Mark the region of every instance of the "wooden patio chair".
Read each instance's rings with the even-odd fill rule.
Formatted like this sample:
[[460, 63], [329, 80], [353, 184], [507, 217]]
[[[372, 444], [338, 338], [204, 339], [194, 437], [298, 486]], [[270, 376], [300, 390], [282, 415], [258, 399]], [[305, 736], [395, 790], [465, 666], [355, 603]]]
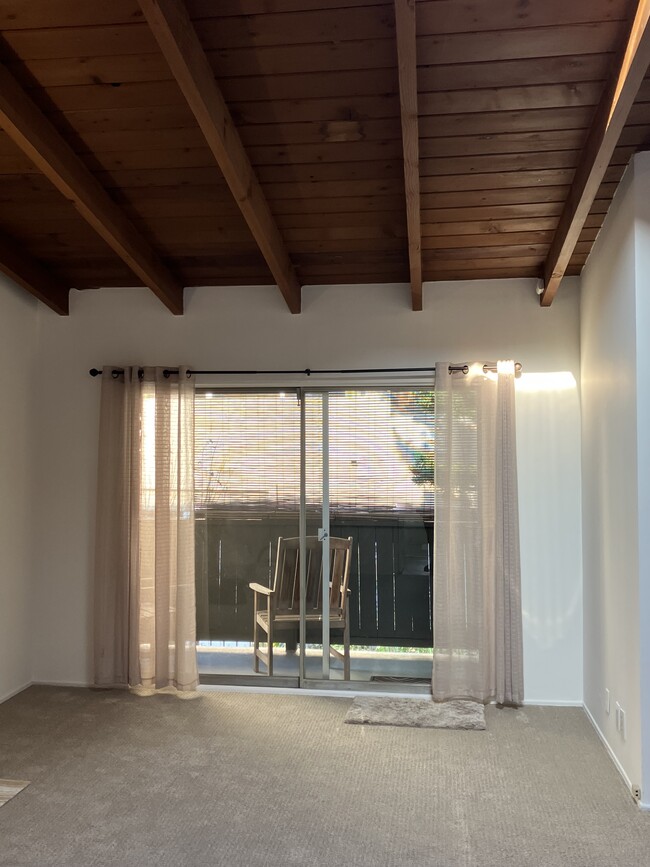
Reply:
[[[254, 593], [254, 671], [259, 672], [260, 659], [267, 667], [267, 675], [273, 675], [273, 645], [277, 632], [289, 630], [295, 633], [300, 621], [300, 561], [299, 538], [280, 538], [278, 542], [275, 575], [272, 589], [254, 582], [248, 585]], [[349, 624], [348, 585], [353, 537], [345, 538], [330, 537], [330, 629], [343, 629], [344, 653], [330, 646], [330, 654], [343, 661], [345, 681], [350, 679], [350, 628]], [[306, 538], [307, 563], [306, 568], [306, 624], [322, 623], [322, 544], [315, 535]], [[265, 634], [261, 640], [267, 642], [267, 652], [260, 650], [260, 631]], [[264, 610], [263, 597], [267, 598]]]

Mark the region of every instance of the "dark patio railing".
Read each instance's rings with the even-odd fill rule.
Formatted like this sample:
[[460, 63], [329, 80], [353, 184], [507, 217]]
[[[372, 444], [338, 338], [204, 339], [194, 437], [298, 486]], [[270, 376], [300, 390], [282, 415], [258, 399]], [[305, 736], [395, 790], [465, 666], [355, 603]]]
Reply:
[[[355, 645], [406, 647], [432, 647], [431, 606], [431, 574], [432, 522], [425, 523], [416, 516], [333, 514], [330, 529], [332, 536], [353, 536], [353, 552], [350, 579], [350, 603], [351, 642]], [[292, 513], [210, 510], [197, 512], [197, 631], [199, 640], [250, 641], [252, 637], [253, 600], [248, 585], [252, 581], [272, 585], [278, 536], [298, 536], [298, 514]], [[307, 521], [307, 535], [315, 535], [320, 522], [319, 515], [311, 514]]]

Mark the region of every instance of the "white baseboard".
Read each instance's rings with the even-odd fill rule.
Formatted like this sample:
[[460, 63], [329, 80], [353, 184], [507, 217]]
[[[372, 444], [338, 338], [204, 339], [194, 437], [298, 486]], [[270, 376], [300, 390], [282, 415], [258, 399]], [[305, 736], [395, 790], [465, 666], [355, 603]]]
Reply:
[[640, 801], [638, 804], [640, 810], [646, 812], [650, 812], [650, 803], [645, 803], [647, 802]]
[[64, 681], [42, 680], [34, 680], [31, 685], [38, 686], [70, 687], [75, 688], [88, 688], [93, 685], [89, 682], [73, 681]]
[[32, 685], [32, 681], [30, 681], [0, 696], [0, 704], [8, 700], [17, 695], [28, 688]]
[[[307, 695], [316, 696], [350, 698], [356, 697], [356, 695], [369, 696], [373, 695], [384, 696], [389, 694], [381, 691], [373, 692], [362, 690], [356, 691], [352, 688], [343, 691], [280, 687], [215, 684], [202, 684], [199, 689], [209, 691], [229, 691], [255, 693]], [[524, 706], [553, 707], [572, 707], [585, 708], [582, 701], [544, 699], [533, 699], [524, 700]], [[34, 680], [31, 684], [26, 685], [89, 688], [93, 685], [89, 682], [75, 681]], [[426, 694], [409, 692], [405, 690], [403, 693], [391, 692], [390, 695], [396, 697], [409, 697], [422, 698]]]
[[[584, 712], [591, 723], [609, 755], [631, 794], [632, 790], [632, 783], [627, 774], [620, 761], [613, 750], [604, 734], [596, 722], [588, 707], [583, 705]], [[650, 805], [645, 805], [639, 803], [640, 809], [650, 809]]]

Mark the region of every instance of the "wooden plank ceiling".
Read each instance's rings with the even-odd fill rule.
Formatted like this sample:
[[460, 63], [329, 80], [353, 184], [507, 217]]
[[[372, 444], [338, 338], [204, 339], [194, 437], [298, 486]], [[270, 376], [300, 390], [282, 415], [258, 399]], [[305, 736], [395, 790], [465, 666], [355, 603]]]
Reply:
[[[205, 128], [205, 120], [186, 88], [198, 85], [190, 70], [181, 90], [171, 71], [169, 46], [165, 52], [137, 0], [0, 0], [0, 61], [82, 165], [118, 207], [137, 239], [178, 286], [280, 284], [269, 269], [278, 244], [286, 250], [289, 307], [293, 272], [299, 284], [405, 282], [411, 281], [403, 151], [399, 77], [394, 0], [184, 0], [187, 13], [219, 88], [271, 215], [260, 242], [258, 212], [247, 214]], [[633, 0], [416, 0], [416, 35], [421, 267], [423, 281], [541, 276], [597, 108], [629, 33], [637, 5]], [[75, 194], [64, 194], [4, 122], [0, 138], [0, 247], [16, 251], [53, 283], [51, 307], [65, 313], [60, 289], [151, 284], [75, 205]], [[629, 158], [650, 141], [650, 81], [646, 78], [640, 88], [566, 268], [566, 274], [580, 274]]]

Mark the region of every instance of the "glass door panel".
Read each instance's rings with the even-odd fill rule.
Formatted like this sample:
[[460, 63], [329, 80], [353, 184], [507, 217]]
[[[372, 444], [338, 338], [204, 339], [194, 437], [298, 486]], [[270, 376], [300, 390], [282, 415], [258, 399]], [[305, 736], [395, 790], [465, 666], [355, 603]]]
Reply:
[[[393, 389], [347, 389], [306, 395], [307, 502], [316, 516], [319, 507], [329, 508], [329, 534], [337, 538], [353, 537], [348, 600], [351, 679], [379, 686], [388, 683], [429, 683], [431, 674], [432, 638], [432, 593], [431, 570], [433, 535], [433, 395], [432, 391]], [[343, 662], [327, 653], [331, 666], [323, 665], [323, 650], [328, 638], [328, 629], [321, 629], [320, 652], [321, 681], [343, 681]], [[342, 629], [331, 629], [329, 636], [334, 650], [344, 651]], [[316, 667], [312, 665], [306, 674], [309, 681]]]
[[[246, 681], [249, 677], [267, 677], [268, 665], [254, 654], [254, 597], [250, 583], [273, 588], [279, 537], [297, 537], [299, 532], [300, 476], [300, 414], [296, 391], [219, 392], [206, 389], [197, 391], [195, 417], [195, 454], [197, 636], [199, 667], [202, 678], [226, 676]], [[297, 622], [294, 629], [276, 630], [272, 650], [274, 678], [290, 679], [285, 685], [297, 685], [298, 667]], [[258, 632], [262, 651], [268, 652], [267, 634]], [[259, 596], [259, 604], [264, 612], [268, 597]]]

